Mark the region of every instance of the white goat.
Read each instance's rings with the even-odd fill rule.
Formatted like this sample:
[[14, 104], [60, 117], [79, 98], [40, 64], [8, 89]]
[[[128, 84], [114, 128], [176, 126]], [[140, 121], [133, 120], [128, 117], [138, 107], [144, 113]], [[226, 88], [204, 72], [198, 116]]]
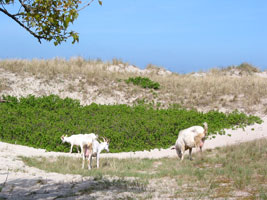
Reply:
[[61, 137], [62, 142], [64, 143], [66, 142], [71, 144], [70, 153], [72, 153], [73, 146], [75, 145], [77, 149], [78, 153], [80, 153], [79, 149], [79, 145], [81, 149], [81, 153], [83, 154], [83, 146], [89, 142], [93, 141], [92, 140], [97, 138], [98, 136], [93, 133], [89, 133], [91, 134], [81, 134], [73, 135], [69, 137], [66, 135], [64, 136], [63, 134]]
[[86, 146], [85, 144], [83, 148], [84, 148], [82, 169], [84, 169], [84, 164], [86, 157], [88, 160], [88, 169], [90, 170], [92, 167], [92, 157], [96, 157], [97, 163], [97, 168], [99, 168], [99, 160], [101, 151], [106, 150], [108, 153], [109, 151], [109, 140], [105, 138], [104, 137], [102, 142], [100, 142], [95, 139], [94, 139], [91, 144], [89, 141]]
[[205, 121], [204, 124], [203, 122], [204, 128], [200, 126], [193, 126], [189, 128], [182, 130], [179, 133], [177, 141], [176, 139], [175, 148], [178, 156], [182, 161], [184, 157], [184, 153], [188, 148], [189, 150], [189, 157], [191, 161], [192, 159], [192, 154], [191, 156], [192, 150], [192, 148], [197, 148], [199, 147], [201, 152], [202, 152], [202, 148], [204, 143], [205, 137], [207, 133], [208, 129], [208, 125]]

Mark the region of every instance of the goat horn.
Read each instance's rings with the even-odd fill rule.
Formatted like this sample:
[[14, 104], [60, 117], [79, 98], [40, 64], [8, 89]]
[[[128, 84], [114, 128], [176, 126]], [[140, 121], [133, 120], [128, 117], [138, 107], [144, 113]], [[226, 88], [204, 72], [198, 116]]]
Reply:
[[105, 138], [103, 137], [100, 138], [104, 140], [102, 141], [105, 142]]

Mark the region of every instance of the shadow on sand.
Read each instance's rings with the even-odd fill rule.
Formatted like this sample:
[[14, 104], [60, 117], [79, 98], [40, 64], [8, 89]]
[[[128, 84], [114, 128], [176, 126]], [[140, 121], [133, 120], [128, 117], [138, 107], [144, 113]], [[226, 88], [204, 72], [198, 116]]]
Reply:
[[145, 186], [135, 181], [131, 181], [123, 179], [113, 179], [113, 180], [101, 177], [97, 177], [93, 178], [92, 177], [87, 180], [76, 181], [70, 182], [59, 182], [55, 183], [54, 181], [40, 178], [18, 179], [5, 182], [6, 185], [0, 184], [0, 200], [5, 199], [35, 199], [39, 200], [44, 199], [132, 199], [138, 194], [146, 192]]

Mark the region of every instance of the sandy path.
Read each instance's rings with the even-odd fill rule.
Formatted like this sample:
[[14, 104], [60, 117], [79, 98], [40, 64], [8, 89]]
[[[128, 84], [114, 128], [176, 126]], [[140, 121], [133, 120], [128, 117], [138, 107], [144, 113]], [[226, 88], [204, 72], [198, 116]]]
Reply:
[[[0, 188], [3, 187], [2, 192], [0, 192], [0, 198], [15, 199], [66, 199], [86, 199], [91, 198], [112, 199], [129, 195], [129, 191], [122, 190], [115, 187], [113, 188], [104, 189], [100, 182], [96, 181], [89, 177], [83, 177], [79, 175], [65, 175], [54, 173], [47, 173], [38, 169], [26, 166], [24, 164], [17, 156], [56, 156], [60, 155], [77, 157], [80, 155], [55, 152], [47, 152], [43, 149], [37, 149], [29, 147], [0, 142]], [[267, 138], [267, 116], [263, 117], [264, 122], [261, 124], [257, 124], [249, 126], [244, 129], [230, 130], [226, 130], [226, 133], [233, 135], [230, 137], [224, 134], [223, 136], [219, 135], [214, 139], [206, 140], [204, 150], [223, 146], [230, 145], [262, 138]], [[102, 157], [133, 158], [150, 158], [173, 157], [177, 157], [175, 150], [167, 149], [155, 150], [139, 152], [115, 153], [105, 153], [101, 154]], [[79, 192], [89, 187], [95, 191], [89, 194], [83, 194]]]

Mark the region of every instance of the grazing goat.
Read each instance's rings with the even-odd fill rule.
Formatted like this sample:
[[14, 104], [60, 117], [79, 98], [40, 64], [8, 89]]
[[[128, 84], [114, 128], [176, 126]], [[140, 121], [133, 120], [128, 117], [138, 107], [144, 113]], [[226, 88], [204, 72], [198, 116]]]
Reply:
[[204, 144], [205, 139], [208, 129], [208, 125], [205, 121], [204, 124], [203, 122], [204, 128], [200, 126], [193, 126], [189, 128], [182, 130], [179, 133], [177, 141], [176, 139], [175, 148], [178, 156], [182, 161], [184, 157], [184, 153], [188, 148], [189, 150], [189, 157], [191, 161], [192, 159], [192, 154], [191, 156], [192, 150], [192, 148], [197, 148], [199, 147], [201, 152], [202, 152], [202, 148]]
[[85, 144], [89, 144], [87, 143], [93, 140], [91, 139], [96, 139], [98, 136], [93, 133], [89, 133], [91, 134], [81, 134], [73, 135], [69, 137], [66, 135], [64, 136], [63, 134], [61, 137], [62, 142], [64, 143], [66, 142], [71, 144], [70, 153], [72, 153], [73, 146], [75, 145], [77, 149], [78, 153], [80, 153], [79, 149], [79, 145], [81, 148], [81, 152], [83, 156], [83, 147]]
[[88, 160], [88, 169], [90, 170], [92, 167], [92, 157], [96, 157], [97, 163], [97, 168], [99, 168], [99, 160], [101, 151], [106, 150], [108, 153], [109, 151], [109, 140], [103, 137], [103, 141], [101, 142], [100, 142], [95, 139], [94, 139], [91, 144], [89, 141], [86, 146], [85, 144], [83, 148], [84, 148], [82, 169], [84, 169], [84, 164], [86, 157]]

